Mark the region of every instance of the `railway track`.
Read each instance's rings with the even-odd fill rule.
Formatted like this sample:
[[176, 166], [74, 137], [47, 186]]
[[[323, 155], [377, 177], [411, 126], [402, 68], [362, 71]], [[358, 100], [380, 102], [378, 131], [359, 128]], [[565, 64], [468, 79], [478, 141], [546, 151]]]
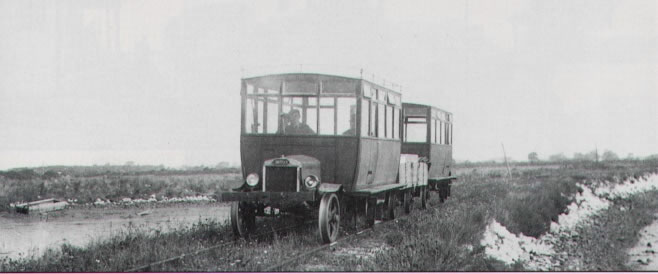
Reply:
[[301, 253], [295, 256], [276, 265], [266, 268], [263, 272], [275, 272], [280, 271], [280, 269], [304, 258], [314, 255], [323, 250], [330, 249], [328, 248], [335, 247], [345, 242], [349, 239], [355, 238], [357, 236], [365, 234], [373, 230], [374, 226], [373, 227], [365, 229], [355, 233], [349, 234], [330, 244], [323, 245]]
[[[232, 245], [242, 240], [243, 239], [234, 239], [234, 240], [222, 243], [209, 247], [182, 254], [182, 255], [171, 257], [165, 259], [131, 268], [125, 270], [122, 272], [134, 272], [147, 271], [156, 266], [164, 265], [164, 264], [180, 260], [186, 258], [194, 257], [206, 252], [216, 249]], [[309, 221], [301, 224], [293, 225], [271, 230], [267, 232], [256, 234], [250, 237], [254, 239], [262, 238], [281, 232], [291, 231], [292, 229], [301, 227], [309, 225], [316, 222]]]
[[[386, 220], [376, 223], [372, 226], [344, 236], [332, 243], [320, 246], [301, 253], [293, 257], [278, 264], [265, 269], [264, 272], [273, 272], [282, 271], [281, 269], [284, 267], [316, 254], [324, 250], [339, 246], [348, 242], [348, 240], [365, 235], [375, 230], [375, 227], [383, 225], [391, 221], [398, 220], [403, 220], [409, 217], [410, 213], [395, 218], [391, 220]], [[427, 211], [432, 208], [429, 207], [422, 211]]]
[[[260, 271], [269, 272], [274, 272], [281, 271], [281, 269], [305, 258], [315, 255], [321, 251], [336, 247], [346, 243], [350, 240], [367, 234], [374, 231], [375, 227], [385, 224], [393, 220], [386, 220], [375, 223], [373, 226], [356, 231], [343, 236], [335, 242], [311, 248], [277, 264], [266, 268]], [[244, 239], [234, 239], [234, 240], [226, 242], [209, 247], [197, 250], [176, 256], [130, 268], [122, 272], [136, 272], [149, 271], [154, 267], [163, 265], [187, 258], [191, 258], [212, 250], [233, 245]], [[267, 232], [252, 235], [250, 239], [262, 239], [279, 233], [292, 231], [297, 228], [304, 227], [311, 225], [317, 225], [317, 221], [313, 220], [299, 224], [270, 230]], [[394, 220], [406, 219], [410, 215], [407, 214], [394, 218]]]

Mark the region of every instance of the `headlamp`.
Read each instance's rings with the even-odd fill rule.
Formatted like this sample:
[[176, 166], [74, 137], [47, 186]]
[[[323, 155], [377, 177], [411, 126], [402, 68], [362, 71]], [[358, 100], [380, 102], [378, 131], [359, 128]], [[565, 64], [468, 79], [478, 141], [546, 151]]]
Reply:
[[257, 185], [259, 181], [259, 177], [257, 173], [252, 173], [248, 175], [246, 179], [247, 184], [251, 187], [253, 187]]

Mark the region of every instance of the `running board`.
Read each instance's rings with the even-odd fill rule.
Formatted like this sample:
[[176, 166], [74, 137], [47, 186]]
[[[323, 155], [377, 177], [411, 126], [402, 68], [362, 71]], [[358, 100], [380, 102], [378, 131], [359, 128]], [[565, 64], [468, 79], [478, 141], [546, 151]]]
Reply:
[[450, 180], [455, 180], [459, 179], [455, 176], [451, 176], [447, 177], [433, 178], [431, 178], [427, 181], [432, 181], [436, 182], [449, 180], [452, 181]]
[[351, 195], [356, 196], [361, 196], [361, 197], [373, 195], [392, 190], [402, 189], [406, 185], [398, 184], [388, 184], [386, 185], [379, 185], [362, 189], [357, 190], [350, 192]]

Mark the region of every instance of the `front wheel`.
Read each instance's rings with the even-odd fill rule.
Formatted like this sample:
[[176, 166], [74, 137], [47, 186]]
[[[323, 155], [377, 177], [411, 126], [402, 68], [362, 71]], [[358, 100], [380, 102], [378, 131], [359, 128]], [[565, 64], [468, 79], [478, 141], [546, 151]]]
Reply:
[[254, 231], [255, 227], [255, 221], [256, 215], [253, 208], [250, 207], [247, 203], [243, 202], [232, 202], [231, 205], [231, 224], [234, 234], [239, 237], [248, 238], [249, 234]]
[[320, 204], [319, 211], [319, 231], [322, 244], [323, 243], [330, 243], [336, 241], [339, 232], [340, 222], [340, 205], [338, 197], [335, 193], [323, 194]]

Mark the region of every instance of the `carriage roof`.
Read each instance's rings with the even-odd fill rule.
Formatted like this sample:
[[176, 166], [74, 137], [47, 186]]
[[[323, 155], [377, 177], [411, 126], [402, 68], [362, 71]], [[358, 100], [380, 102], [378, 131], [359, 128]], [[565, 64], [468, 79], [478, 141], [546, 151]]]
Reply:
[[434, 106], [422, 104], [412, 103], [403, 102], [402, 105], [403, 109], [413, 108], [424, 109], [431, 109], [440, 112], [450, 115], [452, 115], [452, 113], [450, 112]]
[[359, 78], [317, 73], [283, 73], [279, 74], [271, 74], [244, 78], [242, 79], [246, 84], [277, 91], [281, 89], [283, 83], [303, 82], [312, 83], [323, 83], [323, 94], [343, 94], [347, 93], [356, 95], [361, 93], [361, 89], [359, 84], [364, 83], [379, 90], [384, 90], [389, 93], [395, 94], [399, 97], [402, 94], [398, 91], [389, 87], [384, 86], [365, 79]]

